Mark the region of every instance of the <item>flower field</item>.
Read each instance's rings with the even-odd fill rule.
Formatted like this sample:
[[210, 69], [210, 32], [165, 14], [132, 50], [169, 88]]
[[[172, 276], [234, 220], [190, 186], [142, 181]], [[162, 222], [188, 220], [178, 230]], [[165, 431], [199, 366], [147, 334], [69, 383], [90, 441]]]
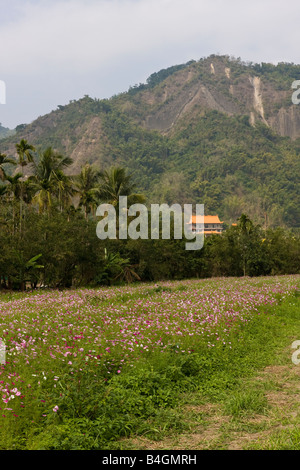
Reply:
[[95, 289], [82, 289], [59, 291], [42, 291], [8, 294], [0, 294], [0, 337], [6, 353], [5, 363], [0, 366], [1, 425], [0, 432], [24, 433], [24, 424], [30, 422], [37, 426], [53, 423], [54, 416], [78, 418], [96, 416], [81, 397], [79, 405], [69, 403], [71, 396], [82, 396], [82, 388], [92, 394], [95, 386], [101, 389], [109, 384], [113, 377], [120, 377], [124, 371], [154, 354], [163, 354], [170, 351], [178, 355], [191, 355], [198, 351], [232, 347], [232, 339], [237, 337], [241, 328], [260, 315], [263, 306], [275, 304], [299, 289], [300, 276], [277, 276], [264, 278], [224, 278], [170, 282]]

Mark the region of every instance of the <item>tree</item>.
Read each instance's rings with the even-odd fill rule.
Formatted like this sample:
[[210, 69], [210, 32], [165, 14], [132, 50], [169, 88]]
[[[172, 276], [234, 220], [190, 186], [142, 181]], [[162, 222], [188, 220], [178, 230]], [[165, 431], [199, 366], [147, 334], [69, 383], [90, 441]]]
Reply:
[[20, 198], [21, 194], [21, 183], [20, 179], [22, 178], [22, 174], [18, 172], [13, 176], [6, 176], [6, 180], [8, 181], [9, 185], [8, 192], [10, 192], [15, 200], [17, 200]]
[[111, 253], [105, 254], [105, 259], [100, 271], [96, 277], [95, 281], [99, 284], [106, 284], [111, 285], [112, 282], [117, 280], [124, 281], [129, 284], [136, 280], [141, 280], [140, 276], [135, 272], [135, 268], [139, 265], [133, 265], [128, 258], [124, 259], [118, 252], [116, 253]]
[[80, 174], [74, 178], [74, 182], [76, 190], [79, 197], [79, 207], [83, 207], [86, 220], [89, 213], [93, 212], [97, 205], [98, 201], [98, 196], [99, 192], [98, 188], [99, 180], [99, 173], [94, 167], [87, 163], [81, 167]]
[[6, 178], [9, 184], [7, 190], [7, 194], [8, 192], [11, 196], [12, 200], [12, 212], [13, 216], [12, 217], [13, 228], [12, 230], [14, 234], [15, 226], [15, 212], [16, 202], [20, 200], [21, 196], [21, 181], [22, 175], [21, 173], [17, 173], [13, 176], [8, 176], [7, 174]]
[[26, 282], [30, 282], [32, 286], [36, 286], [39, 279], [40, 274], [40, 270], [45, 266], [38, 264], [37, 260], [43, 255], [41, 254], [36, 255], [28, 260], [24, 259], [23, 255], [20, 251], [17, 258], [17, 272], [14, 277], [15, 284], [19, 284], [22, 291], [26, 290]]
[[34, 199], [38, 204], [40, 214], [46, 210], [49, 212], [53, 204], [53, 198], [57, 195], [60, 206], [62, 203], [62, 191], [69, 181], [69, 178], [64, 173], [64, 169], [71, 165], [73, 161], [72, 159], [55, 152], [52, 147], [48, 147], [40, 156], [38, 163], [34, 164], [34, 174], [30, 179], [35, 189], [35, 194]]
[[67, 175], [61, 170], [57, 170], [54, 175], [56, 183], [56, 188], [59, 210], [62, 212], [64, 208], [71, 206], [72, 197], [76, 194], [76, 190], [74, 186], [72, 178]]
[[135, 185], [132, 181], [131, 175], [127, 175], [125, 169], [121, 167], [114, 167], [113, 165], [110, 169], [100, 173], [100, 177], [101, 183], [99, 190], [99, 197], [101, 201], [112, 204], [118, 209], [119, 199], [120, 196], [128, 196], [128, 204], [141, 203], [145, 202], [145, 197], [141, 194], [134, 193]]
[[262, 238], [260, 229], [260, 225], [254, 225], [252, 221], [246, 214], [242, 214], [238, 220], [237, 229], [237, 243], [241, 254], [242, 262], [243, 276], [255, 274], [256, 268], [259, 265], [263, 263], [261, 246], [262, 244]]
[[26, 139], [21, 139], [21, 140], [17, 145], [16, 143], [16, 148], [18, 156], [18, 163], [21, 167], [22, 171], [22, 176], [24, 173], [23, 169], [26, 165], [33, 162], [33, 152], [35, 152], [35, 147], [29, 144]]
[[6, 164], [11, 164], [15, 165], [16, 164], [15, 160], [12, 159], [7, 157], [7, 155], [5, 154], [0, 153], [0, 179], [4, 182], [7, 176], [4, 168]]
[[[28, 163], [32, 163], [33, 161], [33, 152], [35, 152], [35, 147], [28, 143], [26, 139], [21, 139], [21, 140], [17, 145], [16, 143], [16, 147], [18, 158], [18, 163], [21, 167], [22, 178], [24, 178], [24, 168]], [[23, 191], [24, 191], [22, 182], [21, 181], [21, 185], [20, 208], [20, 234], [22, 231], [22, 225], [23, 199]]]

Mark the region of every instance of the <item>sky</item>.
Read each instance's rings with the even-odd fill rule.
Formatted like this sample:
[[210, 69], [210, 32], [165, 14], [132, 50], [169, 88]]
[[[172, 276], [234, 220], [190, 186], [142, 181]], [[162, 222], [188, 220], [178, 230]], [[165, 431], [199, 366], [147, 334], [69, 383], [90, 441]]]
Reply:
[[[95, 98], [103, 99], [128, 90], [130, 86], [145, 82], [149, 75], [164, 68], [215, 54], [224, 54], [240, 58], [244, 61], [277, 63], [286, 62], [300, 63], [300, 33], [299, 22], [300, 0], [0, 0], [0, 123], [6, 127], [13, 128], [20, 124], [32, 122], [36, 118], [85, 95]], [[5, 101], [3, 97], [3, 84], [5, 84]]]

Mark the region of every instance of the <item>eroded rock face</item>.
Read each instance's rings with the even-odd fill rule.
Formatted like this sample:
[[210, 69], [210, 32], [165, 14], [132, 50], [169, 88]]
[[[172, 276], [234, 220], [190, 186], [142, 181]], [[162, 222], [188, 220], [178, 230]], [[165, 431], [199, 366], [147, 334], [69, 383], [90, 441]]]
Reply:
[[294, 140], [300, 137], [300, 108], [295, 105], [286, 108], [281, 108], [278, 113], [274, 115], [269, 118], [269, 123], [272, 129], [280, 135], [283, 136], [287, 136]]
[[254, 125], [259, 121], [272, 129], [281, 136], [287, 136], [293, 139], [300, 137], [300, 107], [292, 103], [292, 92], [290, 88], [280, 89], [273, 83], [246, 70], [238, 77], [234, 76], [230, 68], [225, 66], [219, 59], [214, 62], [207, 63], [207, 75], [202, 76], [194, 65], [165, 80], [163, 87], [163, 92], [159, 93], [154, 89], [140, 94], [141, 103], [145, 102], [148, 106], [147, 112], [140, 124], [149, 129], [154, 129], [166, 134], [188, 114], [200, 115], [206, 110], [215, 110], [230, 115], [240, 114], [248, 115], [250, 124]]
[[267, 121], [265, 119], [264, 112], [264, 108], [262, 98], [261, 84], [261, 80], [260, 77], [255, 76], [253, 77], [249, 77], [250, 82], [253, 87], [253, 103], [254, 109], [264, 123], [264, 124], [268, 125]]

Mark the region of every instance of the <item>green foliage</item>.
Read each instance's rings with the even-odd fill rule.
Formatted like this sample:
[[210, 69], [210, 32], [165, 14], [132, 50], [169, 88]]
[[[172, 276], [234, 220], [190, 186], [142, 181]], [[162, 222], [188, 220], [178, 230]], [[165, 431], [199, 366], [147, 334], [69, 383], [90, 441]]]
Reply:
[[156, 73], [151, 74], [148, 78], [147, 80], [147, 84], [148, 84], [150, 88], [153, 88], [171, 75], [172, 75], [178, 71], [183, 69], [187, 67], [193, 63], [195, 63], [195, 61], [190, 61], [185, 64], [183, 64], [172, 66], [166, 69], [163, 69]]
[[262, 391], [250, 390], [243, 390], [231, 395], [225, 403], [225, 413], [232, 415], [234, 417], [242, 416], [246, 414], [251, 414], [256, 413], [261, 414], [265, 414], [268, 408], [268, 403], [267, 399]]
[[119, 253], [110, 253], [106, 254], [102, 265], [94, 280], [93, 284], [104, 284], [111, 285], [115, 281], [119, 279], [130, 283], [134, 280], [141, 280], [131, 264], [129, 259], [125, 259], [121, 257]]

